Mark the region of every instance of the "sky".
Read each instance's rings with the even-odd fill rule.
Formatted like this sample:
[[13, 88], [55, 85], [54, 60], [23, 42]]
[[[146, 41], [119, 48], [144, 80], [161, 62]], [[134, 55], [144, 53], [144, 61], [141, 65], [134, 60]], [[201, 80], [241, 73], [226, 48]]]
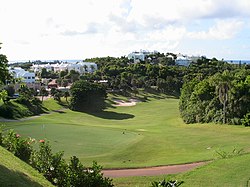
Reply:
[[0, 0], [0, 43], [2, 43], [0, 53], [5, 54], [9, 61], [20, 60], [51, 60], [74, 59], [83, 59], [95, 57], [113, 56], [118, 57], [126, 55], [133, 51], [145, 50], [152, 51], [156, 50], [162, 53], [172, 52], [188, 55], [204, 55], [209, 58], [250, 60], [250, 0], [155, 0], [151, 1], [145, 0]]

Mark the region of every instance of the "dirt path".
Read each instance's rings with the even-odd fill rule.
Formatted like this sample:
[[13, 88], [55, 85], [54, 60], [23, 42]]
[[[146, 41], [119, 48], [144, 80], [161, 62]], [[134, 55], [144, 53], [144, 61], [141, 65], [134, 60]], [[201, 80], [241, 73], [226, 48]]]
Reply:
[[103, 176], [114, 178], [122, 177], [137, 176], [150, 176], [168, 174], [173, 174], [188, 171], [197, 167], [200, 166], [207, 164], [209, 162], [199, 162], [195, 163], [185, 164], [168, 166], [151, 167], [147, 168], [129, 169], [120, 169], [108, 170], [104, 170], [101, 172], [105, 175]]

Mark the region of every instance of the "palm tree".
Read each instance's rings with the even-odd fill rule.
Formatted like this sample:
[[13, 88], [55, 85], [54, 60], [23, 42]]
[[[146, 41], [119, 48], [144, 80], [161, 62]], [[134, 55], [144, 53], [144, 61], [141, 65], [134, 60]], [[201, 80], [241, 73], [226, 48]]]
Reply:
[[216, 74], [215, 78], [213, 79], [215, 86], [216, 84], [216, 89], [220, 103], [223, 105], [223, 122], [225, 125], [226, 121], [227, 105], [229, 98], [229, 93], [231, 85], [232, 76], [230, 74], [228, 70], [227, 70], [220, 74]]
[[41, 97], [42, 95], [42, 103], [43, 101], [44, 96], [48, 96], [48, 91], [44, 88], [46, 87], [41, 87], [40, 92]]
[[67, 104], [68, 102], [67, 98], [71, 95], [70, 94], [69, 91], [65, 91], [64, 93], [64, 97], [65, 97]]

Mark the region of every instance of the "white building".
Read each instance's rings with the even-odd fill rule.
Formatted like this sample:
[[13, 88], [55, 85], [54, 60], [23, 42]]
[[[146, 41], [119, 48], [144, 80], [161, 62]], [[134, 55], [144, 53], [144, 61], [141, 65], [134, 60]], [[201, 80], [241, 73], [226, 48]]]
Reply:
[[35, 73], [26, 71], [23, 69], [19, 67], [16, 67], [12, 68], [10, 67], [8, 68], [10, 73], [12, 74], [14, 78], [18, 78], [19, 79], [23, 82], [28, 83], [35, 83]]
[[141, 61], [145, 61], [146, 56], [151, 54], [155, 54], [159, 52], [155, 51], [151, 52], [144, 50], [140, 50], [140, 52], [136, 52], [136, 51], [129, 54], [127, 55], [129, 56], [127, 56], [129, 60], [133, 59], [135, 63], [136, 62]]
[[92, 73], [97, 70], [97, 64], [93, 62], [78, 62], [74, 63], [65, 63], [47, 64], [33, 64], [31, 68], [35, 73], [37, 72], [41, 72], [44, 67], [47, 71], [51, 71], [58, 72], [69, 70], [67, 71], [74, 70], [80, 73], [80, 74], [85, 73]]

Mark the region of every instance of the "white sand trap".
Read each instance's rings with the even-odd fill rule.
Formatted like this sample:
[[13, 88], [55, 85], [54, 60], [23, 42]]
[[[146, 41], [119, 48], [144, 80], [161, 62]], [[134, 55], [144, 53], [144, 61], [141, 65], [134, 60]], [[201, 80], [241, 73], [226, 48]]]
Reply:
[[113, 100], [116, 104], [113, 105], [115, 106], [135, 106], [137, 102], [141, 102], [139, 100], [135, 99], [129, 99], [129, 101], [128, 102], [121, 100]]

